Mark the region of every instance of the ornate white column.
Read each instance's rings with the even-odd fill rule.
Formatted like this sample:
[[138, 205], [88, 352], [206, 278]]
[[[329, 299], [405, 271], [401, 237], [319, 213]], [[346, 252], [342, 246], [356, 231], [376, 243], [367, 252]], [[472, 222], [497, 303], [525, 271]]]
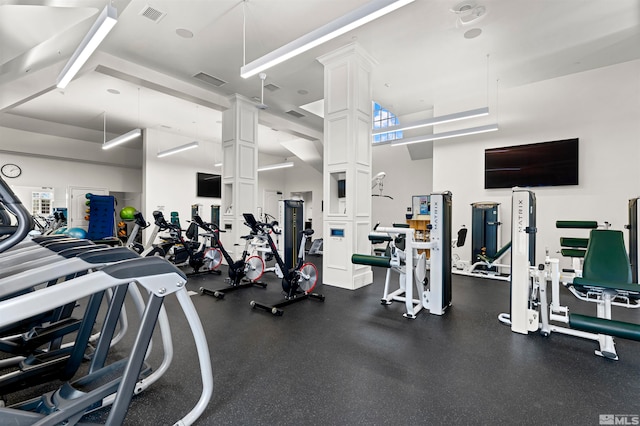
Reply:
[[222, 147], [223, 155], [222, 178], [222, 204], [220, 226], [227, 232], [221, 235], [221, 240], [228, 252], [235, 258], [239, 256], [244, 248], [244, 244], [240, 237], [249, 233], [249, 228], [244, 225], [243, 213], [256, 213], [258, 185], [257, 180], [258, 152], [257, 139], [258, 131], [258, 111], [253, 101], [235, 93], [229, 99], [231, 106], [222, 113]]
[[370, 266], [351, 265], [351, 254], [356, 253], [369, 253], [371, 249], [368, 237], [371, 227], [371, 154], [372, 101], [371, 74], [376, 61], [357, 44], [353, 43], [319, 58], [324, 67], [324, 151], [323, 266], [323, 283], [343, 288], [356, 289], [372, 282], [373, 276]]

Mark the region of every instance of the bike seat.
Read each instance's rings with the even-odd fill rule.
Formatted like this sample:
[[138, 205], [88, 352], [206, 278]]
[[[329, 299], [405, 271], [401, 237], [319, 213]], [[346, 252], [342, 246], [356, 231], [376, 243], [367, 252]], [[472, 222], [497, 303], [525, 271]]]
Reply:
[[246, 240], [252, 240], [254, 237], [254, 235], [246, 235], [244, 236], [239, 237]]
[[302, 232], [307, 236], [313, 235], [314, 231], [313, 229], [306, 229]]

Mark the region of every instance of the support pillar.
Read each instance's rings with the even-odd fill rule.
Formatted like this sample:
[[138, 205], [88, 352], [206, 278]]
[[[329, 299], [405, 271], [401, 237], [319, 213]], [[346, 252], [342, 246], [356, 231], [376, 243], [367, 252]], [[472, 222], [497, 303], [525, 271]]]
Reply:
[[249, 229], [244, 224], [243, 213], [256, 213], [258, 189], [257, 175], [258, 155], [257, 137], [258, 131], [258, 111], [252, 101], [236, 93], [229, 98], [231, 107], [222, 113], [222, 147], [223, 155], [222, 178], [222, 203], [220, 228], [227, 232], [221, 235], [221, 240], [227, 250], [234, 259], [240, 255], [244, 247], [244, 241], [240, 237], [249, 233]]
[[371, 75], [376, 61], [355, 42], [317, 59], [324, 65], [324, 170], [323, 195], [324, 199], [323, 218], [323, 283], [353, 290], [373, 282], [373, 275], [370, 266], [351, 264], [352, 253], [369, 253], [371, 249], [368, 237], [371, 227], [371, 159], [372, 98]]

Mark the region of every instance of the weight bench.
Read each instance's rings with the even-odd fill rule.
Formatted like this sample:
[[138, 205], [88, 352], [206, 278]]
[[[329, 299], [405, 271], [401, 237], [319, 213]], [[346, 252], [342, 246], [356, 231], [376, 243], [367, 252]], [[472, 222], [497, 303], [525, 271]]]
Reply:
[[640, 324], [617, 321], [611, 319], [611, 309], [612, 305], [630, 308], [640, 308], [640, 285], [632, 282], [630, 264], [625, 247], [622, 231], [591, 229], [588, 246], [585, 255], [582, 276], [574, 278], [572, 283], [568, 283], [569, 290], [580, 299], [597, 303], [597, 317], [569, 313], [569, 326], [574, 329], [600, 334], [601, 349], [596, 354], [612, 359], [618, 359], [611, 336], [640, 341]]

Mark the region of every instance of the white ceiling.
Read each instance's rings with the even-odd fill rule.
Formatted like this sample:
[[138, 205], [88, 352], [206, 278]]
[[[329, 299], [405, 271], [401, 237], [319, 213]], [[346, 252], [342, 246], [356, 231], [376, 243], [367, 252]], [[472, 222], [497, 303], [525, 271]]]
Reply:
[[[260, 78], [241, 79], [239, 67], [368, 2], [363, 0], [113, 0], [118, 12], [117, 24], [77, 77], [63, 91], [55, 88], [55, 79], [107, 1], [103, 0], [0, 0], [0, 126], [102, 143], [105, 112], [108, 138], [138, 127], [155, 128], [219, 144], [221, 133], [221, 112], [228, 104], [226, 97], [236, 92], [250, 98], [260, 98]], [[265, 92], [266, 111], [261, 111], [260, 152], [283, 157], [296, 156], [316, 167], [321, 166], [321, 145], [322, 119], [299, 107], [323, 98], [323, 68], [316, 58], [351, 42], [357, 42], [379, 62], [373, 73], [373, 95], [375, 100], [402, 117], [432, 109], [442, 100], [459, 99], [476, 107], [486, 106], [489, 87], [500, 81], [500, 87], [511, 87], [640, 58], [640, 0], [480, 0], [467, 2], [486, 7], [486, 14], [467, 26], [456, 22], [458, 15], [451, 10], [461, 2], [453, 0], [418, 0], [373, 22], [267, 70], [266, 83], [276, 85], [280, 89]], [[226, 82], [218, 88], [192, 77], [201, 71]], [[139, 13], [148, 6], [167, 14], [156, 23]], [[463, 36], [472, 27], [483, 31], [478, 37], [469, 40]], [[177, 36], [176, 29], [187, 29], [193, 33], [192, 39]], [[285, 113], [291, 109], [305, 115], [296, 119]]]

